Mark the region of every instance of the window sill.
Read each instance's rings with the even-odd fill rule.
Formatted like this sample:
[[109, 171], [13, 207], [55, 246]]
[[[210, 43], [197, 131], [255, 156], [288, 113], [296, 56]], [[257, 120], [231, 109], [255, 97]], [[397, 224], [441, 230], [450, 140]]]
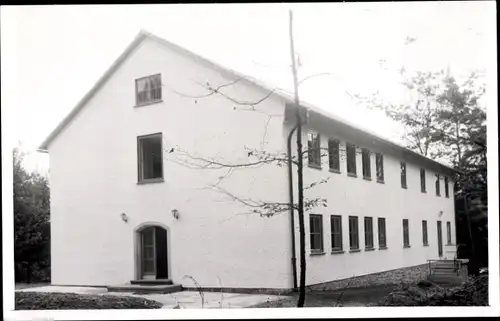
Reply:
[[319, 170], [323, 169], [322, 168], [320, 165], [312, 164], [308, 164], [308, 167], [311, 168]]
[[311, 252], [310, 255], [312, 256], [323, 255], [326, 253], [322, 251], [318, 251], [316, 252]]
[[409, 245], [404, 245], [403, 248], [411, 248], [411, 246]]
[[441, 195], [440, 194], [436, 194], [437, 197], [441, 197]]
[[334, 173], [341, 174], [340, 170], [333, 169], [329, 169], [330, 172]]
[[402, 189], [408, 189], [407, 186], [401, 186]]
[[348, 251], [350, 252], [348, 253], [354, 253], [361, 252], [361, 250], [359, 249], [352, 249]]
[[377, 183], [384, 184], [386, 183], [382, 180], [377, 180]]
[[376, 249], [372, 247], [370, 248], [365, 248], [365, 251], [373, 251]]
[[341, 254], [346, 253], [342, 250], [334, 250], [330, 253], [333, 254]]
[[371, 177], [363, 177], [364, 180], [371, 181], [372, 180]]
[[448, 196], [446, 196], [446, 198], [451, 198]]
[[356, 174], [350, 173], [348, 171], [347, 175], [348, 177], [352, 177], [356, 178], [358, 176]]
[[428, 244], [423, 244], [424, 247], [428, 247], [430, 245]]
[[389, 248], [387, 247], [379, 247], [379, 250], [386, 250]]
[[137, 108], [151, 105], [161, 103], [164, 101], [162, 100], [155, 100], [157, 101], [146, 102], [148, 103], [137, 104], [133, 107], [136, 108]]
[[424, 190], [425, 191], [422, 191], [420, 192], [425, 194], [428, 193]]
[[164, 179], [162, 178], [157, 178], [153, 179], [148, 179], [137, 182], [137, 185], [151, 184], [154, 183], [160, 183], [164, 182]]
[[447, 243], [446, 246], [455, 246], [455, 244], [451, 243]]

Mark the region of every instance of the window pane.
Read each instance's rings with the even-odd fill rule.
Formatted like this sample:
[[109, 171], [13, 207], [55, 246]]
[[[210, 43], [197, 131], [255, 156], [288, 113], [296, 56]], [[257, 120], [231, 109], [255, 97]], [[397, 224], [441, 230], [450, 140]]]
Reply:
[[136, 80], [136, 103], [140, 104], [155, 101], [161, 100], [161, 75], [157, 74], [159, 75], [155, 75], [139, 79]]
[[162, 139], [161, 135], [154, 135], [154, 136], [139, 138], [139, 142], [140, 160], [141, 164], [140, 180], [146, 179], [161, 178], [163, 177], [163, 173], [162, 166], [163, 162], [162, 155]]
[[409, 224], [408, 219], [403, 219], [403, 238], [404, 244], [405, 246], [409, 246]]
[[355, 149], [354, 145], [350, 144], [346, 144], [347, 167], [347, 169], [348, 173], [355, 174], [356, 174], [356, 156]]
[[421, 192], [426, 192], [426, 188], [425, 173], [425, 169], [421, 169], [420, 171], [421, 187]]
[[320, 143], [320, 139], [319, 134], [315, 133], [309, 133], [308, 136], [308, 158], [309, 164], [320, 166], [321, 164], [321, 156]]
[[358, 249], [359, 247], [359, 241], [358, 230], [357, 217], [349, 217], [350, 225], [349, 223], [350, 229], [350, 245], [351, 249]]
[[376, 166], [377, 176], [377, 180], [382, 182], [384, 181], [383, 162], [383, 155], [381, 154], [376, 154]]
[[439, 196], [440, 196], [440, 181], [439, 183], [440, 178], [439, 175], [436, 175], [435, 187], [436, 191], [436, 195]]
[[311, 250], [321, 250], [323, 249], [322, 238], [322, 216], [320, 215], [310, 215], [310, 232], [311, 246]]
[[363, 176], [366, 178], [371, 178], [370, 158], [370, 154], [369, 150], [365, 149], [363, 149], [362, 152], [363, 171]]
[[380, 218], [378, 219], [379, 233], [379, 247], [386, 247], [386, 235], [385, 224], [385, 220], [384, 218]]
[[405, 188], [407, 187], [406, 176], [406, 164], [402, 162], [401, 163], [401, 185], [404, 189]]
[[335, 140], [330, 140], [328, 141], [329, 159], [329, 165], [330, 169], [335, 170], [340, 170], [339, 148], [339, 141]]

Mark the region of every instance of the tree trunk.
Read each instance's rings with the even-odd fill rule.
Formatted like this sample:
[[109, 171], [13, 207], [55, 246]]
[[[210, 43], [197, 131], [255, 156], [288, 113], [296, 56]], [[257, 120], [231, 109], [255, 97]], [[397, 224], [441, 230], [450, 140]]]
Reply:
[[292, 62], [292, 69], [294, 84], [294, 99], [297, 121], [297, 146], [298, 164], [297, 168], [298, 178], [298, 207], [299, 229], [299, 236], [300, 244], [299, 248], [300, 254], [300, 271], [299, 294], [299, 298], [297, 303], [297, 307], [304, 307], [305, 299], [305, 281], [306, 271], [305, 248], [305, 236], [304, 215], [303, 192], [303, 166], [302, 143], [302, 122], [299, 105], [298, 85], [293, 36], [293, 14], [291, 10], [289, 12], [290, 20], [289, 18], [290, 46], [291, 50], [290, 51]]

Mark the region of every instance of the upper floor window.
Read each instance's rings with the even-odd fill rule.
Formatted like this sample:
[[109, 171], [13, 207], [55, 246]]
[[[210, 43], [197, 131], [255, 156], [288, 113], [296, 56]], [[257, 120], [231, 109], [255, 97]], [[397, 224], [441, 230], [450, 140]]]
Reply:
[[449, 186], [448, 177], [444, 177], [445, 191], [445, 197], [449, 198]]
[[337, 172], [341, 171], [340, 170], [340, 166], [339, 147], [339, 140], [329, 139], [328, 142], [329, 165], [330, 170]]
[[161, 179], [163, 178], [162, 133], [137, 137], [138, 147], [138, 178], [139, 182], [144, 182]]
[[162, 93], [161, 74], [157, 74], [155, 75], [149, 76], [138, 79], [136, 79], [136, 105], [141, 105], [161, 101], [162, 97]]
[[322, 215], [311, 214], [310, 217], [310, 240], [311, 252], [323, 252], [323, 228]]
[[436, 174], [436, 179], [435, 183], [436, 195], [439, 196], [440, 196], [440, 178], [439, 174]]
[[320, 136], [318, 133], [310, 132], [308, 134], [308, 165], [315, 167], [320, 167], [321, 165], [321, 159], [320, 140]]
[[420, 177], [421, 187], [421, 191], [422, 193], [426, 193], [426, 179], [425, 174], [426, 176], [425, 170], [426, 169], [422, 168], [420, 170]]
[[376, 169], [377, 181], [380, 182], [384, 182], [384, 175], [383, 160], [383, 156], [381, 153], [377, 153], [376, 156]]
[[402, 162], [400, 164], [401, 186], [401, 187], [406, 189], [407, 187], [406, 167], [406, 163]]
[[369, 150], [364, 148], [363, 150], [362, 148], [362, 156], [363, 174], [363, 178], [370, 179], [371, 179], [371, 171], [370, 156], [370, 152]]
[[348, 143], [346, 143], [346, 147], [347, 165], [347, 170], [348, 174], [350, 174], [356, 176], [356, 149], [355, 145]]

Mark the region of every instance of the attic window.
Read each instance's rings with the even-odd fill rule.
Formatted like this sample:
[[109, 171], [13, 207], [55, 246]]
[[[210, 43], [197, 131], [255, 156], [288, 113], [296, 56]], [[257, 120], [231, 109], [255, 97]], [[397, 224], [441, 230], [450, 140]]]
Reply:
[[141, 105], [148, 104], [161, 101], [162, 97], [161, 74], [154, 75], [138, 79], [136, 79], [136, 105]]

